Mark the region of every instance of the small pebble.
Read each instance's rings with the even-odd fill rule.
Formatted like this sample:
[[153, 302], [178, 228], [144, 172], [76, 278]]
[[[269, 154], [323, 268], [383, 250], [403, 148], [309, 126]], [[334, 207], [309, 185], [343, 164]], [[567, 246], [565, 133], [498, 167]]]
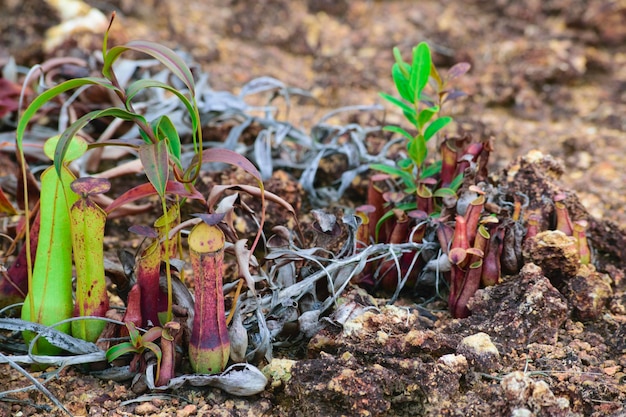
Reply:
[[466, 337], [462, 340], [457, 348], [457, 353], [466, 357], [468, 361], [477, 371], [488, 372], [497, 367], [500, 355], [496, 347], [491, 340], [488, 334], [482, 332]]
[[150, 402], [147, 402], [140, 404], [135, 408], [134, 412], [139, 415], [151, 415], [157, 413], [159, 410], [155, 405]]
[[192, 415], [195, 415], [197, 411], [197, 406], [194, 404], [188, 404], [183, 408], [176, 411], [176, 417], [188, 417]]

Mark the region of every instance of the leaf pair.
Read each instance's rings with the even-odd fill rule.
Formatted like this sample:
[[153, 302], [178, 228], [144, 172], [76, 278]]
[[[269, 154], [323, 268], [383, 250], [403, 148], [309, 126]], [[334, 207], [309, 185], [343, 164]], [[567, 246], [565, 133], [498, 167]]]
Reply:
[[132, 322], [127, 322], [126, 325], [129, 333], [130, 341], [120, 343], [108, 349], [106, 353], [106, 358], [109, 363], [126, 354], [133, 354], [134, 357], [131, 363], [131, 368], [136, 368], [137, 364], [142, 358], [143, 353], [147, 350], [151, 351], [155, 354], [157, 361], [157, 374], [156, 378], [158, 381], [159, 377], [162, 355], [161, 349], [154, 341], [162, 336], [164, 330], [160, 327], [153, 327], [142, 335]]

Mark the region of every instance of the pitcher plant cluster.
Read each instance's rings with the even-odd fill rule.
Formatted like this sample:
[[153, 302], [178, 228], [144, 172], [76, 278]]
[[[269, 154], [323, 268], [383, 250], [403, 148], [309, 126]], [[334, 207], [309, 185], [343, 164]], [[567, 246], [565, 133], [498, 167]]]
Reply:
[[[469, 135], [440, 137], [441, 130], [452, 121], [452, 117], [439, 115], [445, 102], [461, 97], [463, 93], [452, 88], [450, 84], [471, 69], [468, 63], [455, 64], [443, 77], [432, 62], [430, 49], [426, 43], [421, 43], [413, 49], [411, 62], [405, 62], [398, 48], [394, 49], [395, 63], [392, 68], [392, 77], [399, 97], [383, 93], [382, 97], [401, 110], [410, 127], [409, 131], [399, 126], [386, 126], [384, 130], [401, 135], [406, 146], [398, 154], [396, 166], [373, 164], [372, 168], [380, 172], [370, 178], [366, 204], [356, 209], [363, 222], [359, 229], [360, 244], [383, 243], [398, 244], [413, 243], [414, 248], [369, 264], [357, 281], [365, 286], [394, 292], [392, 302], [396, 299], [402, 289], [435, 286], [438, 293], [447, 294], [448, 307], [453, 317], [462, 318], [469, 316], [468, 301], [479, 288], [498, 284], [503, 274], [516, 274], [522, 266], [522, 244], [537, 233], [536, 213], [525, 213], [519, 197], [507, 195], [505, 190], [495, 189], [490, 185], [487, 168], [493, 140], [473, 141]], [[555, 196], [556, 228], [576, 237], [579, 246], [581, 263], [590, 263], [590, 251], [585, 236], [586, 221], [571, 222], [561, 197]], [[510, 210], [504, 210], [493, 200], [509, 200]], [[429, 158], [429, 147], [438, 149], [435, 158]], [[436, 147], [429, 144], [434, 139], [439, 139]]]
[[[260, 227], [251, 250], [257, 245], [265, 215], [265, 194], [260, 174], [251, 162], [236, 152], [224, 149], [203, 149], [202, 132], [192, 72], [175, 52], [159, 44], [145, 41], [134, 41], [108, 49], [109, 26], [104, 37], [102, 53], [102, 76], [71, 79], [51, 87], [32, 100], [21, 116], [17, 129], [17, 154], [21, 169], [20, 187], [23, 191], [23, 220], [19, 226], [25, 242], [16, 260], [2, 280], [3, 300], [23, 300], [21, 319], [50, 326], [86, 341], [129, 339], [121, 343], [110, 342], [107, 359], [111, 362], [132, 354], [131, 368], [145, 368], [145, 352], [151, 351], [157, 358], [157, 384], [162, 385], [175, 374], [175, 346], [186, 346], [193, 371], [200, 373], [219, 373], [225, 368], [230, 355], [222, 286], [225, 239], [223, 229], [229, 228], [222, 220], [234, 208], [222, 206], [221, 215], [213, 212], [224, 188], [214, 190], [212, 200], [206, 199], [195, 187], [202, 164], [218, 162], [233, 165], [244, 170], [257, 181], [258, 187], [246, 186], [261, 200]], [[109, 324], [103, 319], [109, 308], [103, 251], [106, 221], [118, 211], [128, 210], [137, 200], [155, 196], [159, 199], [162, 215], [151, 225], [131, 228], [145, 240], [133, 271], [126, 282], [117, 282], [120, 295], [125, 303], [124, 327]], [[89, 112], [76, 118], [60, 135], [47, 141], [45, 150], [54, 163], [40, 175], [40, 192], [36, 192], [24, 152], [24, 136], [33, 118], [49, 104], [71, 92], [85, 93], [87, 88], [106, 91], [115, 97], [120, 105]], [[105, 147], [123, 147], [135, 152], [147, 180], [112, 199], [105, 196], [112, 185], [102, 172], [78, 178], [70, 166], [72, 162]], [[150, 121], [134, 106], [134, 99], [147, 89], [161, 89], [178, 98], [188, 111], [194, 157], [184, 163], [181, 140], [178, 129], [166, 113]], [[121, 55], [130, 51], [147, 55], [157, 60], [177, 78], [182, 88], [154, 79], [140, 79], [123, 86], [116, 76], [115, 65]], [[80, 132], [89, 124], [101, 118], [116, 119], [138, 127], [140, 139], [107, 139], [88, 142]], [[180, 292], [182, 272], [171, 263], [174, 258], [189, 260], [193, 270], [195, 298], [181, 316], [175, 314], [178, 298], [185, 298]], [[62, 350], [42, 338], [37, 338], [31, 347], [33, 353], [40, 355], [56, 355]], [[182, 219], [181, 207], [190, 200], [200, 201], [207, 210], [188, 219]], [[184, 252], [181, 230], [191, 228], [187, 238], [189, 250]], [[27, 330], [23, 336], [28, 345], [35, 336]], [[5, 197], [3, 207], [18, 212]]]

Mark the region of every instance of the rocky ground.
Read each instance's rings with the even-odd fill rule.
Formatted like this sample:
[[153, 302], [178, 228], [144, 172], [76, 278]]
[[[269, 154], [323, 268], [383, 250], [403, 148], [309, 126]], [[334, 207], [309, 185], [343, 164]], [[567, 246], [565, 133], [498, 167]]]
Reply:
[[[118, 40], [146, 37], [189, 53], [210, 75], [213, 89], [235, 91], [252, 78], [268, 74], [289, 85], [310, 91], [314, 99], [295, 103], [287, 117], [295, 125], [308, 127], [330, 110], [347, 105], [382, 104], [377, 92], [393, 90], [389, 73], [392, 46], [398, 46], [406, 54], [419, 41], [427, 41], [436, 53], [436, 64], [443, 69], [463, 60], [472, 64], [472, 71], [457, 84], [468, 96], [447, 109], [455, 118], [458, 129], [479, 137], [494, 137], [495, 151], [490, 163], [495, 180], [514, 184], [537, 195], [556, 189], [567, 191], [578, 216], [590, 219], [592, 243], [606, 255], [596, 263], [600, 274], [569, 265], [553, 235], [541, 237], [554, 250], [539, 257], [536, 249], [526, 248], [523, 272], [475, 295], [469, 319], [453, 320], [444, 310], [417, 310], [410, 299], [391, 307], [354, 289], [347, 294], [353, 306], [367, 309], [340, 329], [326, 329], [312, 338], [305, 359], [277, 358], [266, 371], [272, 381], [264, 393], [242, 399], [214, 389], [182, 389], [163, 396], [122, 403], [137, 396], [124, 384], [102, 382], [75, 369], [66, 370], [46, 385], [74, 415], [250, 415], [615, 416], [626, 416], [626, 299], [625, 208], [626, 68], [626, 5], [623, 1], [567, 0], [537, 1], [288, 1], [284, 0], [246, 1], [93, 1], [89, 2], [107, 13], [116, 8], [119, 16], [113, 30]], [[0, 66], [10, 56], [27, 66], [54, 55], [63, 56], [85, 48], [99, 48], [99, 35], [74, 38], [44, 53], [45, 30], [60, 21], [39, 2], [0, 0]], [[31, 391], [0, 400], [0, 410], [7, 415], [50, 415], [49, 403], [41, 393]], [[28, 384], [18, 373], [3, 365], [0, 369], [0, 389], [4, 391]], [[400, 116], [391, 112], [372, 115], [371, 120], [400, 121]], [[379, 310], [365, 308], [378, 302]]]

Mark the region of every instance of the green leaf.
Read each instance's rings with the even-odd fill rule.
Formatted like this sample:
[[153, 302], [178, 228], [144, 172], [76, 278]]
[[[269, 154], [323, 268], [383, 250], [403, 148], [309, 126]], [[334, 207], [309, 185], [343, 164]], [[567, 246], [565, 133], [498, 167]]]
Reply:
[[131, 342], [123, 342], [113, 346], [106, 351], [106, 358], [108, 362], [112, 362], [125, 354], [136, 353], [138, 352]]
[[160, 197], [164, 198], [166, 189], [169, 171], [169, 162], [168, 158], [167, 145], [166, 141], [160, 140], [155, 143], [142, 145], [139, 149], [139, 157], [143, 165], [147, 178], [154, 187]]
[[393, 49], [393, 53], [395, 61], [403, 75], [407, 80], [410, 78], [410, 67], [403, 59], [401, 55], [401, 53], [398, 47], [394, 47]]
[[419, 168], [422, 166], [427, 156], [428, 150], [427, 152], [426, 142], [423, 137], [418, 135], [413, 140], [409, 142], [407, 150], [410, 158], [414, 161], [415, 165]]
[[451, 189], [456, 191], [459, 189], [463, 182], [463, 173], [459, 173], [454, 179], [449, 186]]
[[88, 113], [77, 120], [62, 133], [54, 152], [54, 165], [58, 174], [61, 169], [63, 159], [64, 160], [69, 147], [72, 140], [82, 128], [92, 121], [99, 118], [109, 116], [131, 121], [138, 120], [146, 121], [141, 115], [119, 108], [108, 108], [103, 110], [98, 110]]
[[414, 111], [410, 113], [408, 112], [403, 112], [403, 114], [408, 121], [415, 127], [415, 129], [419, 131], [421, 129], [420, 128], [417, 121], [417, 116], [415, 112], [416, 111]]
[[439, 106], [435, 106], [437, 105], [424, 109], [419, 112], [417, 122], [418, 120], [418, 124], [420, 127], [420, 132], [422, 132], [424, 127], [440, 109], [439, 110]]
[[395, 85], [402, 98], [410, 102], [411, 102], [414, 95], [410, 87], [410, 83], [408, 78], [405, 74], [405, 72], [408, 76], [408, 69], [410, 69], [409, 65], [405, 63], [399, 64], [395, 63], [392, 68], [392, 77]]
[[406, 139], [411, 140], [413, 139], [413, 135], [412, 135], [402, 128], [398, 126], [395, 126], [390, 125], [383, 127], [383, 131], [387, 131], [400, 134], [406, 138]]
[[371, 164], [370, 168], [390, 175], [400, 177], [404, 184], [408, 187], [415, 187], [415, 182], [414, 178], [411, 174], [396, 167], [391, 166], [382, 164]]
[[139, 347], [141, 344], [141, 335], [139, 331], [136, 327], [134, 323], [130, 321], [129, 320], [126, 324], [126, 325], [132, 345], [135, 347]]
[[148, 41], [136, 40], [123, 45], [113, 47], [109, 50], [104, 58], [104, 63], [102, 71], [103, 75], [108, 78], [112, 78], [113, 74], [112, 69], [112, 65], [122, 53], [128, 50], [132, 50], [144, 53], [155, 58], [171, 71], [174, 75], [181, 79], [189, 91], [192, 97], [195, 97], [195, 85], [192, 73], [188, 67], [180, 57], [172, 50], [160, 44]]
[[414, 166], [413, 161], [409, 158], [404, 158], [396, 162], [397, 166], [402, 170], [406, 172], [410, 172], [413, 168]]
[[152, 139], [148, 135], [143, 129], [139, 129], [139, 132], [141, 137], [145, 143], [152, 143]]
[[421, 173], [420, 175], [420, 179], [424, 179], [427, 178], [432, 177], [440, 173], [442, 168], [442, 161], [438, 160], [424, 168]]
[[405, 112], [405, 117], [407, 113], [415, 115], [416, 115], [416, 112], [414, 108], [405, 102], [397, 98], [385, 93], [380, 93], [380, 96], [386, 100], [399, 107]]
[[96, 85], [113, 90], [117, 90], [110, 81], [104, 78], [90, 77], [69, 80], [51, 88], [36, 97], [24, 112], [21, 117], [16, 130], [16, 135], [17, 147], [21, 149], [22, 142], [27, 126], [31, 119], [41, 107], [59, 95], [67, 91], [87, 85]]
[[147, 349], [151, 350], [154, 354], [156, 357], [156, 363], [157, 367], [156, 371], [155, 380], [157, 381], [159, 380], [160, 370], [162, 359], [162, 353], [161, 349], [158, 345], [153, 342], [146, 342], [144, 346]]
[[128, 138], [129, 139], [115, 139], [101, 140], [88, 144], [88, 149], [99, 148], [97, 147], [114, 146], [129, 147], [135, 149], [142, 145], [146, 141], [136, 138], [132, 139]]
[[[142, 79], [134, 82], [127, 88], [126, 93], [127, 99], [126, 103], [127, 107], [135, 96], [144, 89], [149, 88], [161, 88], [177, 96], [186, 108], [191, 119], [192, 129], [194, 136], [194, 142], [196, 139], [196, 132], [200, 123], [197, 116], [195, 101], [189, 99], [182, 93], [174, 87], [159, 81], [150, 79]], [[178, 158], [180, 158], [180, 154], [173, 153]]]
[[432, 63], [431, 58], [430, 50], [428, 46], [425, 42], [421, 42], [418, 46], [413, 49], [413, 59], [411, 69], [410, 85], [415, 94], [412, 102], [415, 103], [419, 102], [422, 91], [428, 82], [430, 75]]
[[449, 188], [438, 188], [438, 189], [434, 191], [433, 195], [434, 197], [438, 197], [451, 196], [456, 197], [456, 193], [453, 189]]
[[452, 121], [452, 118], [448, 116], [443, 117], [439, 118], [432, 122], [426, 129], [424, 133], [424, 138], [426, 142], [435, 135], [435, 134]]
[[180, 161], [181, 153], [181, 141], [177, 130], [171, 120], [167, 115], [163, 115], [153, 122], [153, 128], [155, 135], [160, 141], [165, 140], [168, 146], [169, 152], [179, 167], [182, 169]]
[[[144, 348], [150, 350], [154, 353], [157, 358], [157, 368], [158, 368], [162, 358], [162, 352], [159, 346], [153, 342], [145, 342], [144, 344]], [[159, 333], [163, 330], [159, 329]], [[158, 374], [158, 369], [157, 372]]]

